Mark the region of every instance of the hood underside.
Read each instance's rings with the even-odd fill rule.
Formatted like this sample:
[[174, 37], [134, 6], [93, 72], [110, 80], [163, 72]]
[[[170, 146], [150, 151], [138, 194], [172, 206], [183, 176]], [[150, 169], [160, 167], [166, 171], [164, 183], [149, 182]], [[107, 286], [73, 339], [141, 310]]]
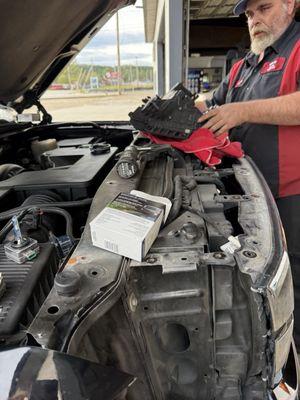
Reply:
[[13, 2], [2, 3], [0, 18], [1, 33], [0, 38], [0, 103], [5, 104], [12, 103], [21, 97], [18, 107], [19, 110], [30, 107], [39, 96], [45, 91], [68, 62], [79, 53], [79, 52], [113, 14], [122, 6], [133, 4], [136, 0], [56, 0], [48, 1], [26, 0], [17, 0]]

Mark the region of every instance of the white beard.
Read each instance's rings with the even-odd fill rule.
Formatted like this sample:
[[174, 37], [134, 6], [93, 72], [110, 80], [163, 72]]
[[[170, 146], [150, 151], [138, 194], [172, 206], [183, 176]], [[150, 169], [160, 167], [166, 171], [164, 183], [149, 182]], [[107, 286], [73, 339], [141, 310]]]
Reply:
[[275, 43], [277, 39], [281, 36], [286, 29], [289, 24], [287, 6], [286, 4], [282, 4], [282, 14], [277, 17], [273, 22], [271, 29], [267, 29], [263, 27], [260, 30], [260, 27], [253, 29], [257, 31], [263, 30], [262, 31], [268, 30], [267, 31], [262, 38], [258, 38], [252, 37], [255, 32], [250, 32], [251, 42], [251, 50], [254, 54], [259, 55], [268, 47]]
[[273, 34], [268, 33], [262, 38], [253, 38], [251, 42], [251, 50], [254, 54], [258, 55], [262, 53], [265, 49], [273, 44], [276, 40], [276, 39]]

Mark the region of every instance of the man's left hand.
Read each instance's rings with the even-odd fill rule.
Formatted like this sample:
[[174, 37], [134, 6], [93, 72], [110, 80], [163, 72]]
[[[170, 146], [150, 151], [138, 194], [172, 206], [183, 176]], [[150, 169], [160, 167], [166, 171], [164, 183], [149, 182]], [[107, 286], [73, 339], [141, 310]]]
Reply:
[[247, 105], [245, 108], [245, 103], [229, 103], [215, 108], [209, 111], [199, 118], [198, 122], [204, 123], [203, 122], [207, 121], [202, 127], [212, 130], [216, 137], [223, 133], [227, 132], [231, 129], [244, 123], [247, 121]]

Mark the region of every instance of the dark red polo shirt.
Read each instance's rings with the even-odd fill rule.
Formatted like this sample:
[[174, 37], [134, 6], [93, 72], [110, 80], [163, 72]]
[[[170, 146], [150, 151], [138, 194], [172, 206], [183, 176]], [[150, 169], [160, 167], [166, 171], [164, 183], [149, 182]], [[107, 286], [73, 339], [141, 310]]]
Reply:
[[[299, 89], [300, 67], [300, 23], [293, 21], [280, 38], [270, 47], [266, 49], [263, 60], [258, 63], [258, 57], [250, 52], [231, 72], [223, 81], [214, 93], [211, 105], [220, 105], [227, 103], [270, 98], [294, 92]], [[300, 127], [281, 127], [274, 125], [252, 124], [247, 123], [231, 130], [230, 135], [231, 140], [241, 142], [246, 154], [251, 156], [265, 177], [275, 197], [284, 197], [300, 193]]]

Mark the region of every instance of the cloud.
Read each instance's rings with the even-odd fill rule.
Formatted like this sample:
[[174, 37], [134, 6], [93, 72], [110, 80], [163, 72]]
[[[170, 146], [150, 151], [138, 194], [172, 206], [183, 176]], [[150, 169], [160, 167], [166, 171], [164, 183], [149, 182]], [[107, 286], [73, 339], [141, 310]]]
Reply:
[[[152, 44], [145, 43], [144, 30], [143, 10], [134, 6], [130, 6], [119, 11], [120, 44], [121, 64], [146, 65], [152, 65]], [[103, 27], [100, 31], [79, 54], [76, 59], [77, 63], [92, 63], [102, 65], [116, 65], [117, 61], [116, 34], [116, 18], [114, 15]]]
[[[92, 40], [86, 47], [88, 49], [99, 49], [99, 47], [111, 45], [109, 46], [116, 46], [116, 32], [110, 31], [100, 31]], [[120, 33], [120, 44], [131, 44], [135, 43], [140, 44], [144, 44], [145, 42], [143, 35], [141, 32], [123, 32], [125, 33]]]

